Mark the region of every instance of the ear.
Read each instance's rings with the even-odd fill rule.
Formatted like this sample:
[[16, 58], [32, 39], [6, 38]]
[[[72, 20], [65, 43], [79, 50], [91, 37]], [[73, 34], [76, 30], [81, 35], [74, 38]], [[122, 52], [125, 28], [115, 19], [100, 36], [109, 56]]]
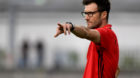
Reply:
[[102, 19], [106, 19], [107, 17], [107, 11], [103, 11], [101, 17]]

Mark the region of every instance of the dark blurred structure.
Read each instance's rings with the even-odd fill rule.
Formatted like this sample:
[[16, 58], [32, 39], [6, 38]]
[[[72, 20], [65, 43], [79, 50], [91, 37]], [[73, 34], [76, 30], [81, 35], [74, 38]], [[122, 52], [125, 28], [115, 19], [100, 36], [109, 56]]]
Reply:
[[28, 56], [30, 47], [30, 45], [28, 41], [29, 40], [24, 40], [22, 44], [21, 53], [22, 51], [22, 61], [24, 62], [20, 63], [24, 66], [22, 67], [27, 67]]
[[35, 47], [36, 48], [37, 56], [38, 56], [37, 65], [39, 67], [43, 67], [43, 63], [44, 59], [43, 61], [44, 57], [44, 53], [45, 49], [44, 48], [44, 44], [42, 40], [38, 40]]

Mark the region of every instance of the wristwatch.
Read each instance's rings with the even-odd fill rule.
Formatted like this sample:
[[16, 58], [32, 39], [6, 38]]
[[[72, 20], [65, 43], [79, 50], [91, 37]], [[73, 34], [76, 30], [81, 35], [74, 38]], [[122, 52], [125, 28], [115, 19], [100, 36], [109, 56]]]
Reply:
[[70, 24], [72, 26], [70, 30], [73, 31], [74, 29], [74, 24], [73, 26], [72, 22], [66, 22], [66, 24]]

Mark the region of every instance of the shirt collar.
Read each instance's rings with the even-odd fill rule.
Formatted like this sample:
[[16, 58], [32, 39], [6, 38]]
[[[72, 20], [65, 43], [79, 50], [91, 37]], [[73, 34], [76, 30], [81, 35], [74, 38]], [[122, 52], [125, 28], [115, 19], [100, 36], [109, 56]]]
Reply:
[[105, 25], [103, 28], [107, 28], [111, 29], [112, 25], [110, 24]]

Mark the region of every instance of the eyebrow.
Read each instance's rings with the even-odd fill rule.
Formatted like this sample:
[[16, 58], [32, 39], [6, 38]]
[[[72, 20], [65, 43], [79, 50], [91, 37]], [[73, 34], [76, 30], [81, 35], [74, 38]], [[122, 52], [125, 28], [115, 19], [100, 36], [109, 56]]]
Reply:
[[96, 11], [83, 11], [86, 12], [98, 12]]

